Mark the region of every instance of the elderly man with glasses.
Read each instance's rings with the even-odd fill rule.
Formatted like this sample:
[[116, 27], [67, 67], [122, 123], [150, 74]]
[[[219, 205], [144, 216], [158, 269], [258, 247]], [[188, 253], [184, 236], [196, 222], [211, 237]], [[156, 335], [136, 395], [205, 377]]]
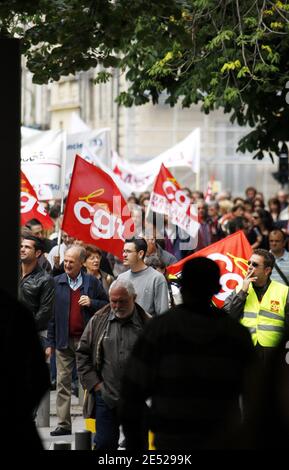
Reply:
[[248, 271], [243, 281], [243, 285], [235, 289], [229, 297], [225, 300], [224, 310], [248, 328], [251, 334], [252, 340], [260, 357], [265, 365], [273, 348], [277, 346], [289, 324], [289, 312], [288, 287], [276, 281], [270, 279], [275, 260], [273, 254], [266, 250], [262, 249], [255, 249], [248, 263]]

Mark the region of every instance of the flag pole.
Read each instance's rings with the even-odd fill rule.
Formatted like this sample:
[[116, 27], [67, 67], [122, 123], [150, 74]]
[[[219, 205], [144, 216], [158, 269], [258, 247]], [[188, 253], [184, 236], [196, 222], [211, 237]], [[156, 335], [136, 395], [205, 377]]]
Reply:
[[197, 143], [195, 153], [196, 151], [196, 160], [195, 169], [196, 169], [195, 176], [196, 174], [195, 180], [195, 184], [196, 190], [200, 190], [200, 162], [201, 144], [201, 135], [200, 128], [199, 128], [196, 130], [197, 134]]
[[200, 188], [200, 172], [199, 170], [196, 174], [195, 183], [196, 190], [199, 190]]
[[[61, 222], [63, 217], [64, 209], [64, 199], [65, 187], [66, 165], [66, 161], [67, 139], [67, 134], [65, 130], [62, 130], [62, 140], [61, 161], [61, 166], [60, 183], [61, 199], [60, 216]], [[59, 224], [59, 228], [57, 240], [57, 244], [58, 248], [57, 251], [59, 257], [60, 255], [61, 233], [61, 224]]]

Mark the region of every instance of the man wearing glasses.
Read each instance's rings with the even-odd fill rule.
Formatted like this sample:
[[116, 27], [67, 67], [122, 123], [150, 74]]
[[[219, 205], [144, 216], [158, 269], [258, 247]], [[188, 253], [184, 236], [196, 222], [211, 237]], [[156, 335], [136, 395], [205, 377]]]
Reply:
[[275, 261], [273, 254], [263, 249], [255, 249], [248, 263], [248, 271], [241, 288], [237, 288], [225, 301], [224, 310], [234, 318], [240, 320], [240, 322], [250, 330], [252, 340], [260, 356], [265, 364], [271, 349], [277, 346], [289, 324], [289, 312], [288, 287], [276, 281], [271, 280], [270, 277]]
[[129, 267], [129, 270], [119, 275], [118, 279], [130, 281], [133, 285], [137, 295], [136, 301], [146, 312], [153, 316], [158, 315], [165, 312], [169, 307], [168, 299], [169, 299], [167, 283], [165, 276], [143, 262], [147, 251], [147, 241], [143, 238], [132, 238], [125, 241], [123, 252], [123, 265]]

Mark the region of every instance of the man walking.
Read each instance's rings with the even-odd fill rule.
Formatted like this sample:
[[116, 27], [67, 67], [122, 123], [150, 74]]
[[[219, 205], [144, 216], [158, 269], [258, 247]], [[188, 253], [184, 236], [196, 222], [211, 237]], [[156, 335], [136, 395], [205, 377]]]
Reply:
[[120, 384], [125, 364], [135, 342], [142, 331], [146, 322], [150, 317], [139, 305], [135, 303], [136, 295], [133, 285], [130, 281], [118, 279], [111, 284], [109, 291], [110, 305], [106, 306], [95, 314], [88, 324], [81, 338], [77, 352], [77, 364], [79, 377], [83, 387], [87, 390], [86, 401], [84, 405], [84, 417], [89, 418], [96, 418], [95, 450], [114, 450], [118, 449], [119, 431], [119, 420], [117, 414], [117, 407], [119, 400]]
[[144, 263], [144, 259], [147, 251], [147, 241], [143, 238], [132, 238], [125, 241], [123, 252], [123, 265], [129, 267], [129, 270], [119, 275], [117, 279], [126, 280], [132, 282], [137, 296], [136, 301], [145, 311], [152, 315], [159, 315], [167, 310], [169, 306], [168, 301], [169, 297], [167, 283], [165, 277], [160, 273]]
[[64, 260], [64, 273], [54, 278], [55, 284], [55, 301], [54, 312], [48, 328], [48, 342], [47, 355], [51, 355], [53, 349], [56, 349], [57, 387], [56, 407], [58, 419], [58, 424], [55, 430], [50, 433], [53, 436], [58, 436], [71, 434], [71, 416], [70, 412], [72, 375], [77, 345], [87, 323], [95, 311], [108, 303], [108, 298], [100, 282], [95, 277], [85, 274], [81, 269], [87, 253], [83, 247], [75, 245], [65, 251]]

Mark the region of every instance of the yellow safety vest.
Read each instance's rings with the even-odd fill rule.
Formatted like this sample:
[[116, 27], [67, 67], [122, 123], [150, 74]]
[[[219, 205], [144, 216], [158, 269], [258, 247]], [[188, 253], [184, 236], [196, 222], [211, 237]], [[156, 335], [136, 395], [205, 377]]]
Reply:
[[284, 330], [285, 308], [289, 288], [286, 286], [276, 281], [271, 281], [271, 282], [261, 301], [259, 301], [252, 285], [249, 286], [248, 294], [244, 309], [244, 314], [240, 322], [249, 329], [255, 346], [258, 342], [262, 347], [272, 347], [277, 346], [282, 337]]

